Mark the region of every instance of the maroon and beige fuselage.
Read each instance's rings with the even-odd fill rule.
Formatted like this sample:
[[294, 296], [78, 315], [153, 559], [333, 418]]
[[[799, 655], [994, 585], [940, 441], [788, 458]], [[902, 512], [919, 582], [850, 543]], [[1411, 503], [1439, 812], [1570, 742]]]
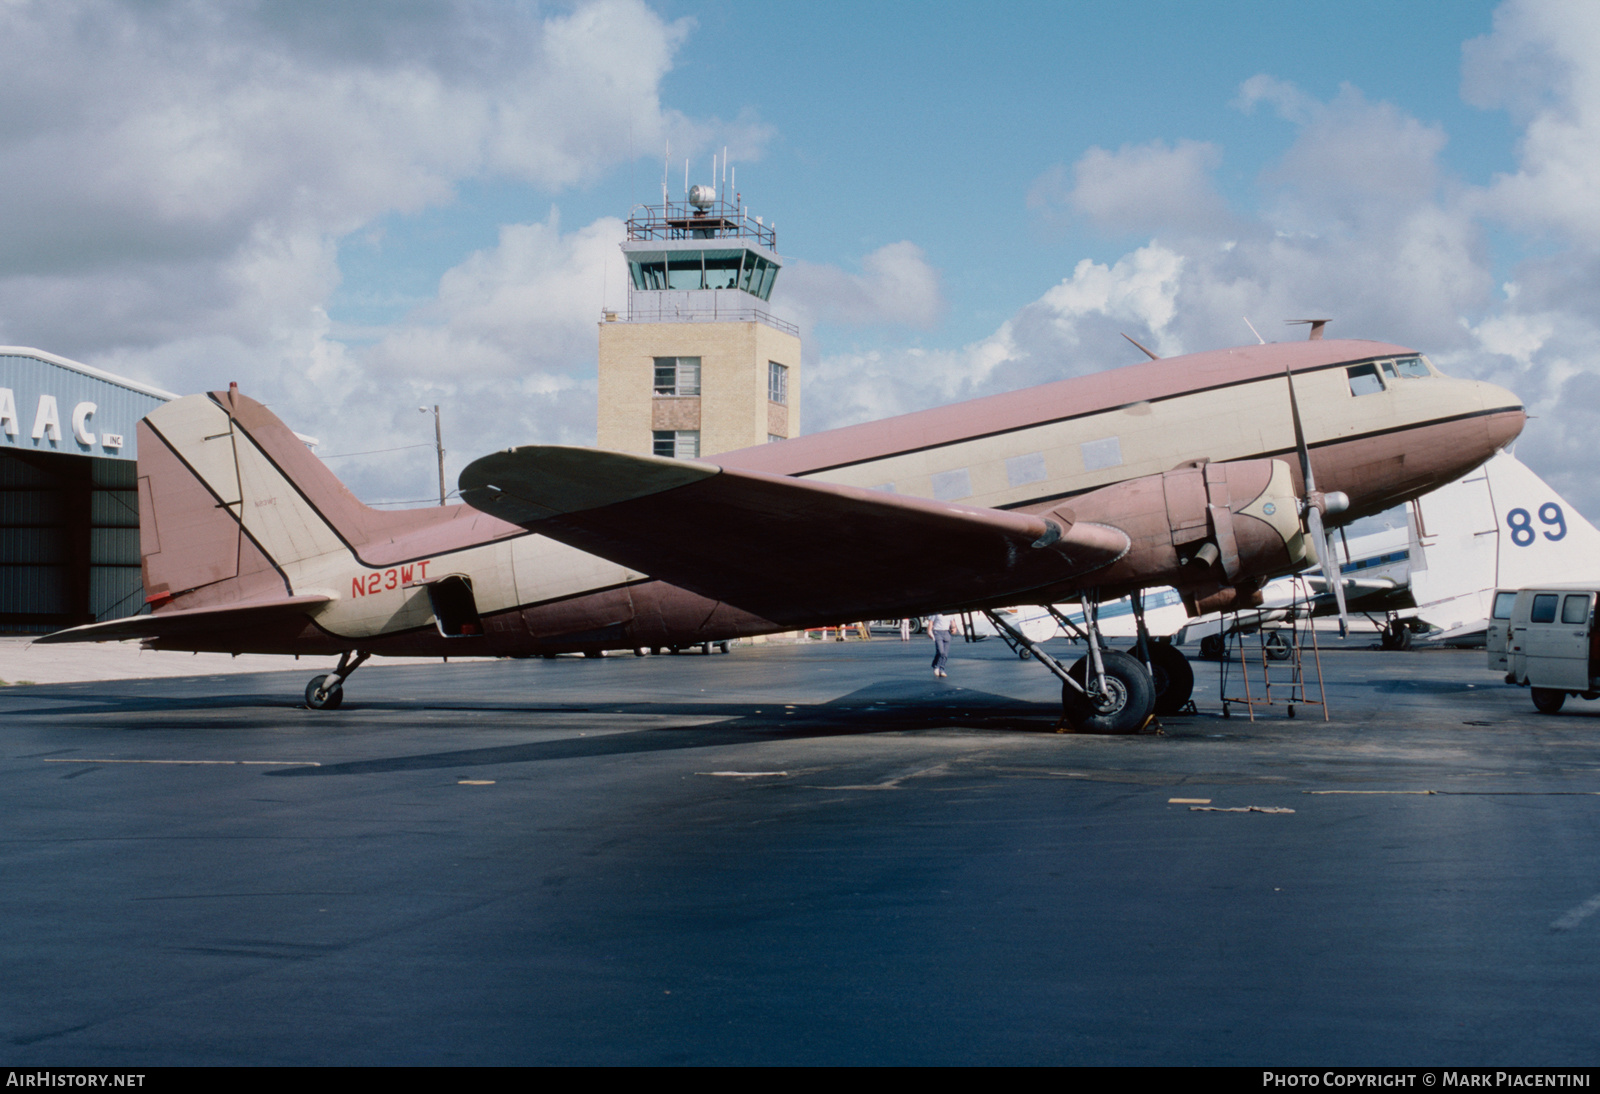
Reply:
[[[1302, 491], [1285, 369], [1291, 369], [1319, 490], [1349, 495], [1349, 518], [1376, 512], [1462, 475], [1517, 435], [1525, 416], [1516, 396], [1491, 385], [1437, 375], [1388, 377], [1381, 390], [1353, 395], [1350, 365], [1417, 355], [1383, 343], [1328, 340], [1246, 347], [1161, 360], [714, 457], [711, 464], [864, 488], [1121, 529], [1128, 550], [1095, 572], [1040, 589], [1037, 599], [1061, 600], [1091, 587], [1110, 593], [1174, 583], [1203, 604], [1222, 607], [1274, 573], [1195, 567], [1178, 532], [1185, 506], [1204, 508], [1231, 475], [1236, 510], [1248, 491], [1263, 538], [1284, 537], [1272, 564], [1280, 573], [1304, 561], [1292, 515], [1269, 501]], [[250, 626], [147, 638], [157, 648], [293, 653], [359, 649], [382, 655], [516, 654], [691, 644], [794, 628], [796, 616], [778, 622], [679, 588], [463, 505], [383, 514], [361, 505], [268, 411], [237, 394], [221, 393], [169, 403], [141, 423], [139, 451], [145, 581], [156, 615], [287, 596], [309, 598], [302, 610], [251, 621]], [[426, 586], [452, 574], [470, 578], [482, 631], [455, 637], [442, 634]], [[888, 588], [857, 617], [878, 617], [968, 605], [911, 603]], [[820, 526], [814, 531], [823, 550], [852, 551]]]

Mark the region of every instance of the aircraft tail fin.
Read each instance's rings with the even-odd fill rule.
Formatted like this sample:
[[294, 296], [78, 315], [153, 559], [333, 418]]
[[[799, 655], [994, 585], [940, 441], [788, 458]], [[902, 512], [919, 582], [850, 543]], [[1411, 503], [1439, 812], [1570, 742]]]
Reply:
[[1494, 590], [1555, 582], [1576, 582], [1600, 579], [1600, 532], [1540, 477], [1508, 453], [1500, 453], [1481, 468], [1419, 500], [1426, 567], [1413, 567], [1410, 583], [1420, 618], [1448, 630], [1474, 627], [1487, 619]]
[[143, 572], [147, 601], [161, 608], [249, 602], [298, 594], [297, 577], [320, 558], [381, 566], [409, 555], [449, 550], [521, 530], [460, 506], [382, 512], [362, 504], [289, 428], [266, 407], [233, 389], [179, 399], [155, 410], [139, 423], [139, 478]]

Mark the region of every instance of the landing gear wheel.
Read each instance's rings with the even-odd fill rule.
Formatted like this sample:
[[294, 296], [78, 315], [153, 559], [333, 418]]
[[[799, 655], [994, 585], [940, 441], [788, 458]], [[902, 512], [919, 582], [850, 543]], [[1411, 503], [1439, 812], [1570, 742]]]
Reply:
[[334, 686], [331, 690], [323, 691], [323, 684], [328, 679], [327, 675], [319, 675], [310, 679], [305, 692], [305, 701], [307, 708], [315, 710], [331, 710], [339, 708], [342, 704], [343, 694], [342, 684]]
[[1029, 649], [1023, 646], [1019, 646], [1017, 649], [1017, 655], [1019, 660], [1026, 661], [1030, 659], [1032, 655]]
[[1221, 635], [1206, 635], [1200, 641], [1200, 654], [1203, 660], [1216, 661], [1222, 660], [1225, 652], [1225, 644]]
[[1382, 649], [1387, 650], [1406, 651], [1412, 648], [1413, 640], [1413, 631], [1402, 621], [1396, 620], [1384, 628], [1381, 634], [1380, 645]]
[[1532, 701], [1539, 713], [1552, 714], [1559, 712], [1563, 705], [1567, 694], [1559, 690], [1534, 687], [1532, 691]]
[[703, 655], [710, 656], [712, 648], [712, 643], [708, 642], [701, 643], [701, 651]]
[[722, 654], [728, 654], [730, 651], [730, 642], [724, 641], [717, 644], [719, 649]]
[[1292, 648], [1289, 642], [1280, 631], [1273, 631], [1268, 633], [1264, 641], [1265, 658], [1269, 661], [1282, 661], [1289, 660], [1292, 654]]
[[636, 657], [642, 657], [646, 656], [646, 650], [641, 647], [637, 647], [632, 651]]
[[[1093, 700], [1063, 681], [1063, 715], [1079, 732], [1109, 734], [1138, 733], [1153, 714], [1155, 699], [1154, 685], [1143, 664], [1126, 654], [1107, 650], [1101, 654], [1105, 672], [1106, 694]], [[1091, 659], [1085, 655], [1069, 671], [1074, 680], [1087, 686], [1093, 677]]]
[[[1194, 673], [1187, 657], [1177, 648], [1167, 643], [1151, 641], [1148, 646], [1151, 674], [1155, 693], [1154, 712], [1158, 715], [1177, 715], [1190, 700], [1194, 684]], [[1137, 661], [1137, 646], [1128, 654]]]

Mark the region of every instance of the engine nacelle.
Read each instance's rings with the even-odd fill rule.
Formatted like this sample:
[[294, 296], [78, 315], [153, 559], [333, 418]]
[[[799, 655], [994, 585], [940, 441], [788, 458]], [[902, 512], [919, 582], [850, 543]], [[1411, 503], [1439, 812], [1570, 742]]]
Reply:
[[1314, 550], [1300, 523], [1299, 506], [1289, 466], [1281, 459], [1189, 464], [1168, 472], [1123, 482], [1084, 494], [1043, 515], [1068, 523], [1088, 522], [1113, 526], [1128, 535], [1132, 546], [1121, 559], [1092, 576], [1105, 598], [1137, 588], [1172, 584], [1188, 597], [1246, 607], [1251, 592], [1271, 577], [1295, 571], [1316, 560]]

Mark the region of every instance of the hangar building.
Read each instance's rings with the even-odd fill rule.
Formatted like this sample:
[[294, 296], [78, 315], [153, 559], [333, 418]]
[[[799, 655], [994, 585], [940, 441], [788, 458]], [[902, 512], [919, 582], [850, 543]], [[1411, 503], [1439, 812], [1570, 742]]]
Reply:
[[144, 609], [139, 547], [136, 422], [175, 395], [37, 349], [0, 346], [0, 632], [37, 633], [136, 614]]

